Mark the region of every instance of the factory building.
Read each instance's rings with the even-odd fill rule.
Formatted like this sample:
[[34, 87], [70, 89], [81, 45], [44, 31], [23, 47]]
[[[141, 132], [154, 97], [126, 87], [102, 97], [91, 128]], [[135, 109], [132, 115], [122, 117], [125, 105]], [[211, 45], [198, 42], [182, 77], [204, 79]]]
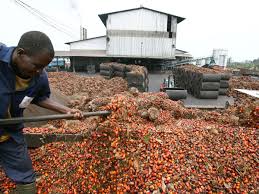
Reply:
[[185, 18], [143, 7], [102, 14], [100, 14], [99, 17], [106, 28], [106, 35], [98, 37], [86, 38], [86, 32], [84, 29], [82, 32], [81, 40], [65, 43], [70, 46], [70, 51], [56, 51], [56, 57], [70, 57], [72, 66], [77, 71], [90, 71], [94, 70], [98, 71], [99, 64], [103, 62], [115, 61], [130, 64], [141, 64], [146, 66], [150, 70], [159, 70], [165, 61], [172, 60], [179, 60], [191, 58], [191, 55], [185, 51], [176, 49], [177, 24], [183, 21]]

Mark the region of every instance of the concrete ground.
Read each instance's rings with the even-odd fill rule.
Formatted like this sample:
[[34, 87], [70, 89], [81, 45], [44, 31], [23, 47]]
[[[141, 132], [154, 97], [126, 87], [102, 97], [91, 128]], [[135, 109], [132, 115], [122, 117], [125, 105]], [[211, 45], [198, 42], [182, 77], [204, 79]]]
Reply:
[[212, 109], [216, 109], [214, 108], [222, 109], [226, 108], [227, 104], [232, 105], [234, 104], [234, 98], [232, 97], [224, 96], [220, 96], [216, 99], [198, 99], [189, 94], [188, 94], [187, 98], [183, 100], [182, 100], [186, 108], [195, 108]]
[[149, 92], [158, 92], [160, 88], [161, 83], [162, 84], [164, 79], [168, 77], [168, 74], [153, 74], [149, 73]]

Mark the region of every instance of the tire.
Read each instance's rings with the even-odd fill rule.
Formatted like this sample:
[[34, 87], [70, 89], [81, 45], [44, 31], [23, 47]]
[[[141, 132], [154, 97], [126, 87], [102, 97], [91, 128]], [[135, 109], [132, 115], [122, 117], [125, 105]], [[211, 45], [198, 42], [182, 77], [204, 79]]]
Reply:
[[145, 82], [141, 82], [143, 83], [128, 83], [128, 86], [131, 87], [140, 87], [138, 86], [143, 87], [145, 88], [147, 86]]
[[200, 91], [198, 97], [198, 98], [203, 99], [217, 99], [219, 94], [219, 92], [217, 91]]
[[218, 82], [201, 82], [201, 86], [200, 90], [207, 91], [218, 91], [218, 90], [220, 87], [220, 83]]
[[229, 81], [225, 80], [220, 80], [220, 88], [229, 88]]
[[106, 79], [110, 79], [112, 77], [108, 76], [103, 76], [102, 74], [102, 77]]
[[116, 63], [112, 64], [112, 67], [114, 71], [125, 72], [126, 70], [126, 66], [123, 64]]
[[143, 75], [130, 72], [127, 72], [126, 75], [126, 79], [129, 84], [134, 84], [138, 85], [142, 84], [145, 80], [144, 78], [146, 77]]
[[124, 78], [125, 77], [125, 73], [123, 72], [118, 71], [114, 71], [113, 76], [114, 74], [114, 77], [118, 76], [116, 77], [120, 77]]
[[112, 68], [110, 65], [102, 63], [101, 65], [100, 63], [100, 70], [103, 70], [110, 71]]
[[111, 74], [112, 76], [111, 71], [104, 70], [100, 70], [100, 75], [105, 76], [107, 76], [111, 78]]
[[227, 95], [228, 89], [226, 88], [220, 88], [219, 91], [219, 95]]
[[201, 80], [201, 81], [206, 82], [219, 82], [221, 78], [221, 75], [219, 74], [200, 74]]
[[221, 76], [221, 80], [229, 80], [230, 79], [232, 75], [229, 73], [222, 73]]
[[171, 89], [166, 89], [166, 93], [169, 97], [169, 99], [174, 100], [186, 99], [187, 97], [187, 90], [175, 88], [169, 88]]

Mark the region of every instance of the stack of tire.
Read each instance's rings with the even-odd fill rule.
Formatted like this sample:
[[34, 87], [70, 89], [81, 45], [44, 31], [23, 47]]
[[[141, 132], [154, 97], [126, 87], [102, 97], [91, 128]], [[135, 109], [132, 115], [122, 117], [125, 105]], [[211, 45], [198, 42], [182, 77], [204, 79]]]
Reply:
[[221, 73], [221, 78], [220, 82], [219, 95], [227, 95], [227, 94], [229, 87], [229, 81], [231, 77], [231, 74], [229, 73]]
[[110, 63], [104, 63], [100, 64], [100, 75], [101, 75], [108, 79], [115, 77], [121, 77], [127, 80], [128, 84], [128, 87], [134, 87], [138, 88], [139, 91], [143, 92], [147, 92], [148, 90], [149, 79], [148, 78], [148, 72], [146, 68], [146, 67], [134, 65], [127, 65], [119, 63], [112, 62]]
[[134, 87], [138, 88], [139, 91], [143, 92], [147, 92], [148, 90], [149, 79], [148, 76], [148, 69], [147, 71], [146, 67], [134, 65], [129, 65], [127, 66], [126, 67], [126, 75], [125, 79], [127, 80], [129, 88], [130, 87]]
[[221, 78], [221, 74], [216, 73], [207, 71], [209, 72], [204, 71], [204, 72], [200, 71], [196, 71], [195, 69], [190, 68], [190, 69], [182, 67], [178, 68], [174, 68], [174, 75], [175, 83], [176, 87], [184, 88], [188, 90], [186, 91], [191, 94], [197, 98], [204, 99], [217, 99], [219, 94], [220, 82]]
[[100, 64], [100, 75], [101, 75], [106, 78], [108, 79], [112, 78], [114, 74], [113, 70], [112, 63], [104, 63]]
[[192, 83], [193, 93], [194, 96], [201, 99], [217, 99], [219, 94], [220, 83], [221, 75], [219, 74], [214, 74], [200, 73], [196, 73], [195, 79], [194, 79]]

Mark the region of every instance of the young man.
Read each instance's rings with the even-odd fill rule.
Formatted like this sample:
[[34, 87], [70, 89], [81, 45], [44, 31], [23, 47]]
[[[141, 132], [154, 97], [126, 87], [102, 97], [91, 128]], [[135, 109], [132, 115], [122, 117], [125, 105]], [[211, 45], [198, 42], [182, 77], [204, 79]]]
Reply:
[[[37, 31], [33, 31], [23, 34], [21, 37], [17, 47], [7, 47], [3, 44], [0, 44], [0, 119], [15, 117], [19, 117], [23, 115], [23, 110], [31, 103], [61, 113], [66, 113], [73, 114], [77, 118], [82, 118], [82, 113], [78, 110], [71, 109], [53, 101], [49, 98], [50, 94], [50, 90], [47, 75], [44, 69], [52, 60], [54, 56], [54, 50], [50, 39], [44, 33]], [[0, 126], [0, 163], [8, 177], [16, 183], [16, 193], [27, 194], [36, 193], [35, 178], [35, 173], [32, 167], [32, 163], [30, 158], [28, 152], [24, 137], [22, 131], [23, 127], [22, 123], [13, 125]]]

